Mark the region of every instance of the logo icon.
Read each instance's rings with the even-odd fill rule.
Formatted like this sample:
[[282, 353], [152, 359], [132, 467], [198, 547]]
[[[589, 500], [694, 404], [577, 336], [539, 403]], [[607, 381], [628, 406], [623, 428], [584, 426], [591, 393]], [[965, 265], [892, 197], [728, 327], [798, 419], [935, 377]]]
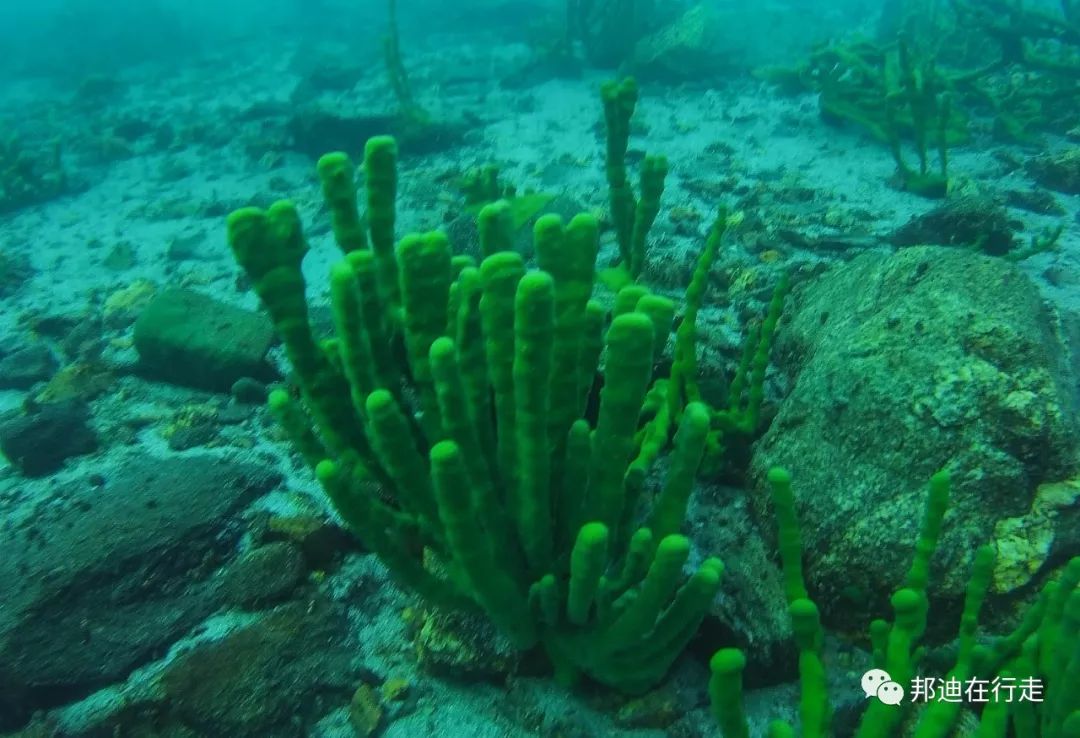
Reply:
[[860, 682], [866, 698], [875, 697], [885, 704], [892, 705], [898, 705], [903, 701], [905, 694], [903, 687], [898, 683], [892, 680], [891, 676], [885, 671], [881, 669], [872, 669], [863, 674]]

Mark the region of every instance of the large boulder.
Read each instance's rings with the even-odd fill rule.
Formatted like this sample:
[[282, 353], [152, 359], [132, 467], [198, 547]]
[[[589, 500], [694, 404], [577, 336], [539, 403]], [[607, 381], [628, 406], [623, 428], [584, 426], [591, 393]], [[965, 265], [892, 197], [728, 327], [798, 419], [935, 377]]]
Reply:
[[[955, 249], [916, 246], [890, 255], [866, 254], [793, 291], [774, 354], [793, 387], [754, 453], [752, 468], [757, 488], [751, 502], [766, 530], [774, 530], [763, 479], [770, 466], [781, 465], [792, 471], [812, 592], [833, 624], [863, 632], [872, 618], [888, 614], [887, 597], [901, 582], [911, 560], [926, 497], [927, 479], [940, 468], [951, 470], [953, 491], [931, 579], [938, 624], [950, 628], [948, 614], [961, 600], [975, 546], [990, 542], [998, 546], [999, 559], [993, 591], [1004, 594], [1045, 573], [1048, 564], [1076, 552], [1077, 536], [1065, 534], [1080, 518], [1076, 500], [1035, 494], [1041, 483], [1067, 480], [1077, 469], [1076, 379], [1071, 374], [1053, 316], [1030, 281], [1011, 262]], [[1043, 550], [1013, 545], [1027, 520], [1042, 526]]]
[[266, 466], [195, 456], [161, 459], [133, 456], [110, 463], [96, 479], [98, 484], [74, 483], [50, 492], [48, 504], [37, 504], [27, 495], [0, 498], [0, 516], [5, 528], [0, 540], [0, 718], [0, 731], [20, 726], [34, 711], [70, 701], [126, 676], [131, 670], [161, 654], [164, 648], [220, 606], [223, 595], [208, 575], [233, 553], [243, 528], [231, 523], [236, 513], [280, 481]]

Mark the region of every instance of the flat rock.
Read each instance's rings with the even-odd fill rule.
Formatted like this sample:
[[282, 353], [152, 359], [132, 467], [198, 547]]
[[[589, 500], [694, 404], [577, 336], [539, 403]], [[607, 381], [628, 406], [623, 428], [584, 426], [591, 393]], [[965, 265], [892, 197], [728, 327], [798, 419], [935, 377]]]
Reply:
[[226, 392], [242, 376], [265, 380], [274, 376], [265, 356], [274, 341], [274, 327], [266, 316], [230, 305], [189, 289], [171, 288], [156, 295], [139, 316], [134, 325], [134, 344], [140, 356], [140, 371], [149, 378], [213, 391]]
[[254, 609], [269, 603], [285, 599], [302, 580], [307, 572], [303, 554], [297, 546], [284, 542], [274, 542], [250, 550], [227, 568], [220, 583], [224, 603], [247, 609]]
[[352, 666], [355, 650], [348, 640], [348, 624], [341, 607], [322, 599], [284, 604], [248, 626], [233, 631], [220, 640], [201, 644], [172, 662], [157, 680], [160, 702], [148, 710], [152, 717], [146, 726], [195, 726], [200, 735], [236, 738], [288, 738], [310, 734], [307, 729], [330, 710], [347, 704], [357, 677]]
[[0, 731], [21, 726], [33, 711], [69, 702], [126, 676], [132, 669], [160, 655], [169, 644], [219, 607], [217, 589], [209, 580], [210, 573], [232, 554], [241, 530], [229, 520], [247, 504], [276, 485], [280, 478], [264, 466], [204, 457], [152, 458], [134, 455], [103, 467], [104, 485], [73, 483], [53, 492], [34, 509], [0, 500], [0, 520], [7, 521], [0, 542], [0, 711]]

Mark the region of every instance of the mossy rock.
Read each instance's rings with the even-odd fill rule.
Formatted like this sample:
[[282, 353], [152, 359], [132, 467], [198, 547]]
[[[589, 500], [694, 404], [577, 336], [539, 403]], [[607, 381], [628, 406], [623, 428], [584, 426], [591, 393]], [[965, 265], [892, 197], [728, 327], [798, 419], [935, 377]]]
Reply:
[[273, 326], [265, 316], [224, 303], [192, 290], [176, 288], [160, 292], [141, 313], [134, 326], [134, 343], [140, 358], [140, 370], [148, 378], [225, 393], [242, 376], [269, 381], [275, 374], [265, 358], [274, 340]]

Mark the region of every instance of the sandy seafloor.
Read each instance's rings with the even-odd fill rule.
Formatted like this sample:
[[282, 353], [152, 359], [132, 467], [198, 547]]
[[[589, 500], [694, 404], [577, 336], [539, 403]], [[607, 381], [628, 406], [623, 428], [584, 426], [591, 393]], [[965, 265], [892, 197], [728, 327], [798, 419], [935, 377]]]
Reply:
[[[224, 241], [223, 213], [258, 197], [287, 197], [297, 202], [313, 236], [306, 264], [314, 302], [325, 302], [325, 273], [338, 254], [320, 220], [319, 194], [312, 160], [286, 151], [271, 167], [252, 152], [246, 130], [228, 130], [238, 112], [260, 101], [287, 105], [297, 79], [295, 55], [303, 49], [237, 52], [174, 69], [143, 65], [120, 75], [127, 91], [107, 109], [84, 111], [81, 121], [67, 91], [42, 83], [16, 84], [0, 92], [0, 114], [55, 127], [58, 135], [77, 126], [90, 136], [96, 120], [114, 113], [133, 113], [207, 131], [181, 150], [153, 151], [99, 165], [80, 159], [77, 146], [67, 160], [86, 191], [0, 217], [0, 236], [6, 249], [28, 255], [37, 273], [0, 311], [0, 336], [21, 335], [25, 313], [77, 315], [142, 279], [158, 287], [180, 283], [248, 308], [257, 307], [253, 293], [236, 290], [238, 271]], [[887, 150], [854, 130], [840, 130], [821, 123], [813, 95], [784, 99], [749, 77], [713, 89], [643, 86], [637, 119], [648, 131], [634, 136], [630, 147], [666, 154], [672, 167], [650, 258], [689, 263], [700, 246], [715, 204], [685, 185], [688, 180], [734, 175], [742, 185], [797, 188], [808, 193], [797, 230], [863, 238], [884, 234], [937, 204], [889, 187], [894, 164]], [[589, 72], [579, 80], [554, 80], [525, 89], [503, 89], [485, 80], [431, 87], [449, 67], [504, 67], [525, 56], [526, 48], [454, 45], [439, 51], [410, 50], [408, 61], [421, 102], [436, 114], [475, 113], [478, 122], [463, 148], [421, 159], [403, 159], [400, 169], [399, 231], [438, 227], [446, 201], [458, 197], [453, 189], [440, 196], [434, 174], [495, 161], [511, 183], [564, 193], [590, 208], [606, 208], [597, 87], [606, 74]], [[426, 675], [416, 666], [399, 611], [409, 603], [368, 556], [352, 560], [320, 585], [338, 597], [348, 598], [359, 575], [380, 585], [379, 607], [352, 618], [366, 668], [408, 679], [419, 696], [414, 712], [392, 719], [382, 735], [484, 737], [528, 735], [524, 714], [538, 712], [567, 726], [564, 736], [668, 736], [666, 731], [617, 728], [596, 696], [572, 696], [541, 676], [515, 679], [511, 685], [460, 684]], [[308, 471], [289, 460], [287, 450], [250, 421], [242, 430], [247, 443], [177, 452], [169, 450], [155, 422], [140, 430], [134, 449], [150, 460], [169, 454], [224, 455], [277, 466], [287, 478], [280, 490], [256, 504], [274, 510], [323, 509], [325, 504]], [[1080, 234], [1077, 197], [1056, 196], [1068, 212], [1059, 251], [1028, 259], [1020, 265], [1050, 300], [1065, 311], [1080, 311]], [[104, 397], [95, 401], [95, 421], [134, 415], [165, 420], [178, 405], [207, 400], [204, 394], [125, 376], [117, 383], [125, 398]], [[997, 144], [982, 145], [978, 130], [975, 144], [952, 151], [951, 173], [993, 191], [1031, 187], [1022, 169], [1004, 175]], [[0, 468], [0, 487], [44, 495], [56, 485], [108, 466], [109, 454], [131, 454], [131, 446], [106, 444], [104, 452], [71, 460], [53, 477], [25, 482], [10, 467]], [[350, 90], [323, 97], [349, 111], [391, 109], [390, 96], [381, 67], [375, 66]], [[696, 706], [691, 723], [710, 736], [703, 664], [683, 661], [674, 677]], [[104, 357], [118, 367], [131, 366], [136, 358], [130, 342], [130, 323], [120, 320]], [[845, 258], [859, 251], [813, 253], [778, 242], [779, 267]], [[754, 271], [764, 264], [761, 255], [734, 240], [724, 255], [725, 269]], [[191, 638], [217, 638], [254, 615], [220, 613]], [[60, 713], [73, 726], [123, 691], [108, 690]], [[352, 735], [344, 708], [321, 722], [318, 736]], [[121, 241], [133, 247], [132, 264], [119, 272], [104, 265], [106, 255]], [[679, 235], [670, 213], [697, 211], [696, 237]], [[1029, 235], [1060, 221], [1013, 210]], [[194, 244], [194, 256], [177, 262], [166, 257], [170, 242]], [[0, 392], [0, 410], [20, 406], [25, 392]], [[718, 141], [732, 148], [723, 163], [702, 153]], [[171, 655], [132, 674], [128, 686], [151, 676]], [[775, 716], [783, 697], [756, 695]], [[712, 294], [710, 310], [728, 310], [724, 294]], [[762, 276], [770, 282], [776, 266]]]

